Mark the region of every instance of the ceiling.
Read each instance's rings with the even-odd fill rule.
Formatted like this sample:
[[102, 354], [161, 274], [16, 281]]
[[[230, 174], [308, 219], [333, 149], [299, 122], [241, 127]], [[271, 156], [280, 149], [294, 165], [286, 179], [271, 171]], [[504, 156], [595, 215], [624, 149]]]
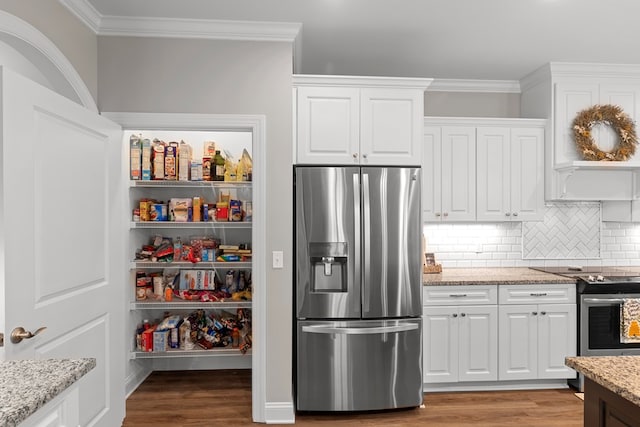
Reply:
[[301, 57], [297, 59], [297, 73], [318, 74], [423, 77], [444, 79], [518, 80], [547, 62], [573, 62], [640, 63], [640, 1], [633, 0], [444, 0], [181, 0], [86, 0], [103, 16], [120, 16], [285, 22], [302, 23], [299, 38]]

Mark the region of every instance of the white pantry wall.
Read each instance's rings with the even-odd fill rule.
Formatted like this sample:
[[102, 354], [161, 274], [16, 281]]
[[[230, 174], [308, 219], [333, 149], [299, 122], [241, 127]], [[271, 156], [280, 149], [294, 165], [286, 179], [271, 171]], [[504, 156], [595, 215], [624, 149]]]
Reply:
[[[599, 246], [600, 257], [586, 258], [582, 257], [576, 258], [562, 257], [539, 259], [525, 259], [522, 248], [529, 242], [523, 242], [523, 222], [505, 222], [503, 223], [486, 223], [424, 224], [424, 233], [426, 244], [426, 251], [435, 253], [436, 261], [446, 267], [514, 267], [574, 265], [587, 266], [640, 266], [640, 223], [601, 222], [599, 231], [596, 226], [593, 235], [600, 233]], [[570, 227], [562, 240], [566, 242], [583, 241], [581, 236], [585, 232], [576, 227]], [[560, 219], [564, 213], [560, 210], [551, 209]]]

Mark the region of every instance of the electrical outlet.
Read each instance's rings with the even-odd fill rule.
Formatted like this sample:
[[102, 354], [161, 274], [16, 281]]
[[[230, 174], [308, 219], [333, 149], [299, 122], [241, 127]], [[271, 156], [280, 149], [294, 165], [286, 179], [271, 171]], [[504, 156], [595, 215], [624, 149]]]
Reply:
[[273, 251], [272, 254], [272, 265], [274, 269], [282, 269], [283, 267], [283, 251]]

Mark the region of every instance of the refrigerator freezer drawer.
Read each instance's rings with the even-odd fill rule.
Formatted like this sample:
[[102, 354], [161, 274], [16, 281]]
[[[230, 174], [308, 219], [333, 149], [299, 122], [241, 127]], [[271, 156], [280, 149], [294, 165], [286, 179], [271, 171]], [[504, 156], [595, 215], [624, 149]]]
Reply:
[[350, 411], [373, 410], [419, 406], [423, 403], [422, 386], [422, 320], [418, 318], [402, 320], [374, 320], [329, 322], [325, 321], [297, 321], [296, 408], [300, 411]]

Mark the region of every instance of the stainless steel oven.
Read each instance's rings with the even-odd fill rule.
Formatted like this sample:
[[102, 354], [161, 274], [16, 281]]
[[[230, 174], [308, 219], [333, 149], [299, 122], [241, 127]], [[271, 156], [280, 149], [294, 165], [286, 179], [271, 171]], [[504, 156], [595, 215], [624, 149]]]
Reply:
[[[635, 273], [624, 274], [618, 271], [613, 275], [590, 275], [577, 277], [578, 331], [578, 356], [587, 356], [640, 355], [640, 343], [621, 343], [620, 322], [621, 306], [625, 298], [640, 298], [640, 277]], [[583, 391], [583, 378], [580, 373], [575, 381], [570, 380], [569, 384]]]
[[580, 294], [579, 299], [579, 355], [584, 356], [625, 355], [640, 355], [640, 343], [622, 343], [620, 331], [620, 308], [625, 298], [640, 298], [640, 293], [608, 294]]

